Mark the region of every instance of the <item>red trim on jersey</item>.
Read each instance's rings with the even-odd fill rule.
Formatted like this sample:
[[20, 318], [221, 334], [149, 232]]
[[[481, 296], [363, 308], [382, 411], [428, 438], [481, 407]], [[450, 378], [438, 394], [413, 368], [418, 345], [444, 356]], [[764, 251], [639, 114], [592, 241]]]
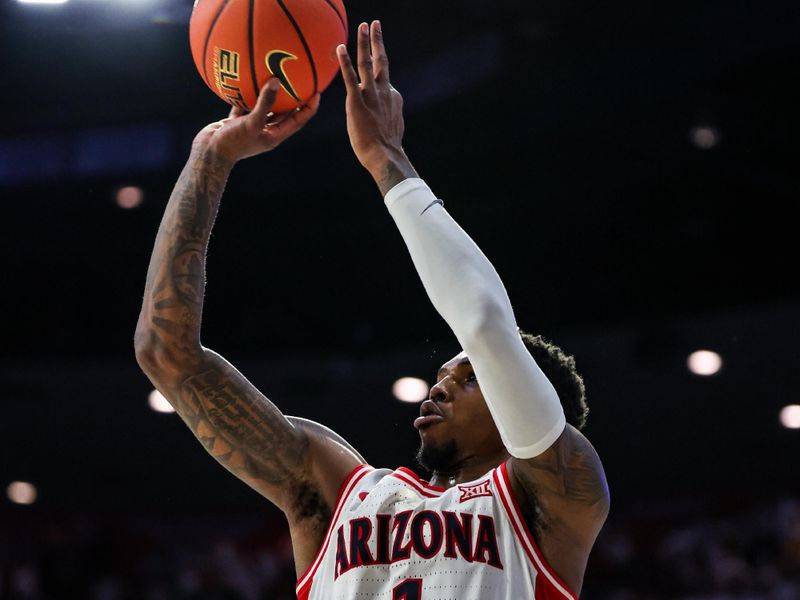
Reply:
[[[493, 478], [496, 483], [496, 487], [511, 524], [525, 551], [538, 573], [536, 580], [536, 600], [540, 599], [540, 586], [542, 589], [542, 600], [562, 597], [572, 600], [578, 600], [577, 596], [561, 579], [546, 562], [528, 527], [515, 497], [505, 462], [493, 471]], [[545, 593], [545, 587], [550, 593]]]
[[426, 488], [432, 491], [442, 493], [448, 490], [446, 489], [448, 488], [431, 485], [428, 481], [422, 479], [413, 471], [405, 467], [400, 467], [396, 470], [410, 475], [413, 479], [421, 484]]
[[[542, 585], [543, 579], [540, 573], [537, 572], [535, 585], [534, 590], [534, 600], [548, 600], [546, 591], [548, 588], [544, 585]], [[307, 598], [303, 598], [299, 600], [307, 600]]]
[[307, 586], [301, 591], [297, 591], [297, 594], [298, 600], [308, 600], [310, 593], [311, 586]]
[[356, 467], [345, 479], [340, 488], [329, 527], [323, 542], [314, 560], [307, 570], [298, 580], [296, 587], [296, 592], [299, 600], [307, 600], [310, 592], [313, 577], [319, 566], [327, 548], [336, 523], [347, 499], [360, 480], [369, 472], [374, 470], [372, 466], [362, 464]]
[[440, 496], [447, 489], [435, 486], [432, 486], [427, 482], [418, 477], [414, 472], [404, 467], [401, 467], [391, 473], [391, 475], [412, 486], [417, 491], [424, 496], [431, 498]]

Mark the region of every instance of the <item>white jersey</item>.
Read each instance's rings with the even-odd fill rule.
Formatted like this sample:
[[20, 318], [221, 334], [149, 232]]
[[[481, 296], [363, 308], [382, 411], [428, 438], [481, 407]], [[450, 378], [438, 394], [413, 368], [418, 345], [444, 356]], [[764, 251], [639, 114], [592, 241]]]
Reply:
[[298, 600], [577, 600], [577, 596], [548, 567], [526, 525], [512, 491], [506, 466], [502, 465], [474, 481], [445, 489], [430, 485], [405, 467], [394, 471], [361, 465], [351, 473], [342, 486], [328, 531], [317, 556], [308, 570], [297, 583]]

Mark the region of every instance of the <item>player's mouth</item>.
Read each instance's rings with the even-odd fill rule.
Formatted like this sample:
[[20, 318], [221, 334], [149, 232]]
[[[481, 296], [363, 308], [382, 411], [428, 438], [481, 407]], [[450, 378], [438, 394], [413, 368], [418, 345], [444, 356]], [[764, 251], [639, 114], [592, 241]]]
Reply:
[[420, 429], [429, 425], [443, 421], [445, 418], [437, 404], [430, 399], [423, 402], [420, 408], [420, 416], [416, 418], [413, 424], [416, 429]]

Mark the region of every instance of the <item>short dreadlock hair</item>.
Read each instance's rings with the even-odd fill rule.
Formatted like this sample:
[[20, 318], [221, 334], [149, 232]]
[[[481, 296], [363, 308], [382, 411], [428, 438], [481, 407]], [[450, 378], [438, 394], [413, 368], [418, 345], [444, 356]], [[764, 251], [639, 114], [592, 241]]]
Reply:
[[585, 426], [589, 411], [585, 396], [585, 386], [582, 378], [577, 372], [574, 357], [566, 355], [563, 350], [540, 335], [533, 335], [520, 330], [520, 334], [525, 345], [540, 368], [555, 388], [565, 413], [567, 422], [580, 430]]

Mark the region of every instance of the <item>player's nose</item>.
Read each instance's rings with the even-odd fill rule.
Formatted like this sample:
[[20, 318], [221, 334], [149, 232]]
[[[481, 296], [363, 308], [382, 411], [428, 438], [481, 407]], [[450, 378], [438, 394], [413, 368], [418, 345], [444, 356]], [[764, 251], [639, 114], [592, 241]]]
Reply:
[[451, 401], [452, 397], [447, 385], [447, 378], [445, 378], [435, 384], [430, 388], [428, 398], [437, 402], [447, 402]]

